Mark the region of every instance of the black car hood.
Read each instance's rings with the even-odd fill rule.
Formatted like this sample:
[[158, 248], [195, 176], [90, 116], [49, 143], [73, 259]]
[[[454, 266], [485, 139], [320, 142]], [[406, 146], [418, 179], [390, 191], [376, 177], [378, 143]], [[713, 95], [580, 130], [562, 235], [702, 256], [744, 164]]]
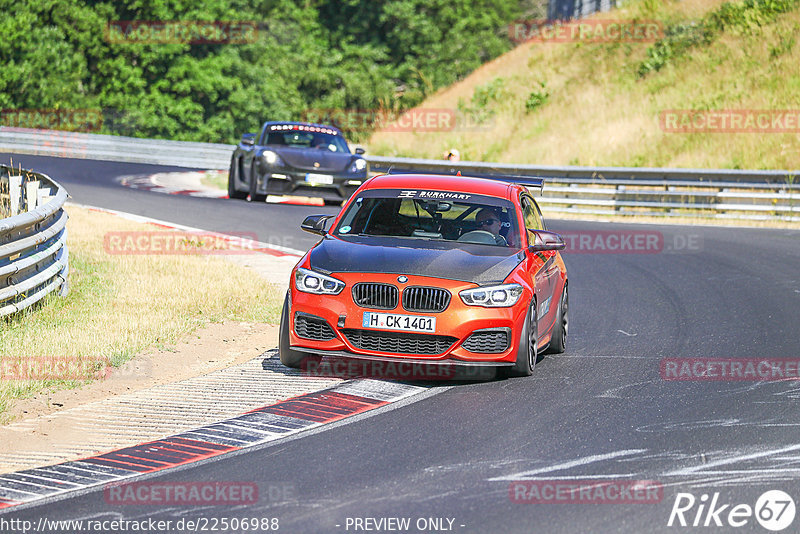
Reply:
[[325, 273], [346, 272], [388, 273], [425, 276], [478, 283], [482, 285], [502, 282], [521, 261], [518, 251], [511, 248], [462, 243], [428, 241], [370, 236], [351, 236], [344, 240], [328, 236], [312, 249], [309, 258], [311, 268]]
[[[347, 171], [353, 159], [353, 155], [348, 153], [338, 152], [331, 152], [330, 150], [317, 148], [298, 148], [275, 146], [270, 145], [266, 148], [277, 153], [286, 164], [297, 169], [312, 172], [334, 172], [339, 173]], [[316, 162], [319, 166], [314, 166]]]

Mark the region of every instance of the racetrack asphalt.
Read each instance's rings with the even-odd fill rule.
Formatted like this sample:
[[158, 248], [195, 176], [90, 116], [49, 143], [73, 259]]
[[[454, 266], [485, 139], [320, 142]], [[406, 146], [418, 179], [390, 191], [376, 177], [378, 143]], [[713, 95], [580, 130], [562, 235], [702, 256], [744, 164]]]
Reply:
[[[279, 518], [281, 532], [354, 532], [354, 518], [411, 518], [409, 532], [431, 531], [418, 528], [418, 519], [449, 518], [455, 532], [695, 532], [765, 532], [753, 516], [738, 530], [727, 524], [729, 510], [738, 503], [752, 506], [766, 490], [781, 490], [800, 500], [800, 388], [797, 381], [670, 381], [662, 379], [660, 367], [663, 358], [800, 358], [800, 230], [641, 225], [552, 220], [549, 229], [568, 234], [655, 232], [663, 237], [664, 249], [647, 253], [565, 253], [570, 283], [570, 338], [566, 354], [545, 356], [530, 378], [442, 386], [442, 392], [411, 404], [377, 411], [315, 433], [148, 478], [146, 482], [191, 481], [251, 481], [260, 487], [258, 503], [234, 506], [129, 506], [108, 504], [101, 489], [1, 514], [4, 519], [143, 519], [254, 518]], [[310, 213], [335, 213], [338, 208], [283, 205], [165, 195], [122, 188], [118, 176], [172, 170], [166, 167], [14, 155], [14, 162], [49, 175], [67, 187], [75, 202], [134, 213], [209, 230], [257, 232], [259, 240], [305, 250], [316, 240], [298, 229], [300, 221]], [[663, 485], [663, 496], [658, 503], [517, 503], [509, 498], [511, 480], [569, 481], [584, 480], [653, 480]], [[718, 505], [731, 504], [719, 517], [723, 527], [666, 526], [678, 493], [691, 493], [699, 502], [684, 515], [691, 526], [704, 493], [711, 499], [718, 492]], [[787, 531], [798, 532], [799, 517]]]

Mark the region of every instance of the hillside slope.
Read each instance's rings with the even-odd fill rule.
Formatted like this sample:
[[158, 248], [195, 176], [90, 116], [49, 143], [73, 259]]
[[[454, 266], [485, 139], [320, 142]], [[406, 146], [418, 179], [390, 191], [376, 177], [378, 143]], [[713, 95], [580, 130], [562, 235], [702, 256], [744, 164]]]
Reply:
[[[463, 160], [563, 165], [585, 165], [800, 169], [800, 51], [800, 3], [796, 0], [701, 1], [633, 0], [623, 8], [594, 18], [658, 20], [667, 35], [655, 43], [525, 43], [487, 64], [462, 81], [439, 92], [421, 104], [425, 108], [457, 108], [460, 115], [481, 123], [471, 129], [422, 133], [377, 132], [370, 138], [369, 149], [374, 154], [438, 158], [451, 146], [459, 149]], [[737, 133], [716, 125], [713, 132], [666, 132], [664, 114], [669, 110], [734, 110], [748, 122], [759, 118], [752, 110], [795, 110], [778, 121], [776, 129], [789, 131], [765, 131], [756, 124], [755, 132]]]

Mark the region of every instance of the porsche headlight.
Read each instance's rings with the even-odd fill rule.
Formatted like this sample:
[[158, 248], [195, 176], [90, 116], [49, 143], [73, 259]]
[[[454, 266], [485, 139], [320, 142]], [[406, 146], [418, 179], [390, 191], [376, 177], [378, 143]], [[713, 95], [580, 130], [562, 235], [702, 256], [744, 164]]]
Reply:
[[351, 173], [357, 173], [362, 171], [366, 169], [366, 160], [362, 158], [357, 158], [351, 165], [349, 171]]
[[515, 304], [519, 299], [522, 294], [523, 290], [521, 285], [515, 283], [493, 286], [481, 287], [472, 289], [464, 290], [459, 293], [462, 300], [465, 304], [473, 306], [494, 307], [509, 307]]
[[345, 283], [337, 279], [303, 268], [298, 268], [295, 274], [295, 287], [300, 291], [308, 293], [321, 294], [326, 294], [335, 295], [340, 293], [345, 286]]
[[265, 150], [261, 155], [264, 162], [270, 165], [274, 165], [280, 161], [278, 154], [269, 150]]

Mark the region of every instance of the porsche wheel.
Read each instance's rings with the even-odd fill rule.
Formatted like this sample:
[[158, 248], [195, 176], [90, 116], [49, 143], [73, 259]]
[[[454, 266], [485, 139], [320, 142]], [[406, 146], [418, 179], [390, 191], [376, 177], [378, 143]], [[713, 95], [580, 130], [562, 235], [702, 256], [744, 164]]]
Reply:
[[231, 199], [245, 199], [247, 196], [247, 192], [242, 192], [237, 190], [235, 184], [238, 177], [238, 164], [235, 158], [232, 158], [230, 167], [229, 171], [228, 182], [228, 197]]
[[266, 195], [257, 193], [257, 189], [258, 177], [256, 169], [255, 162], [251, 167], [249, 187], [249, 197], [250, 201], [257, 202], [262, 202], [266, 200]]

